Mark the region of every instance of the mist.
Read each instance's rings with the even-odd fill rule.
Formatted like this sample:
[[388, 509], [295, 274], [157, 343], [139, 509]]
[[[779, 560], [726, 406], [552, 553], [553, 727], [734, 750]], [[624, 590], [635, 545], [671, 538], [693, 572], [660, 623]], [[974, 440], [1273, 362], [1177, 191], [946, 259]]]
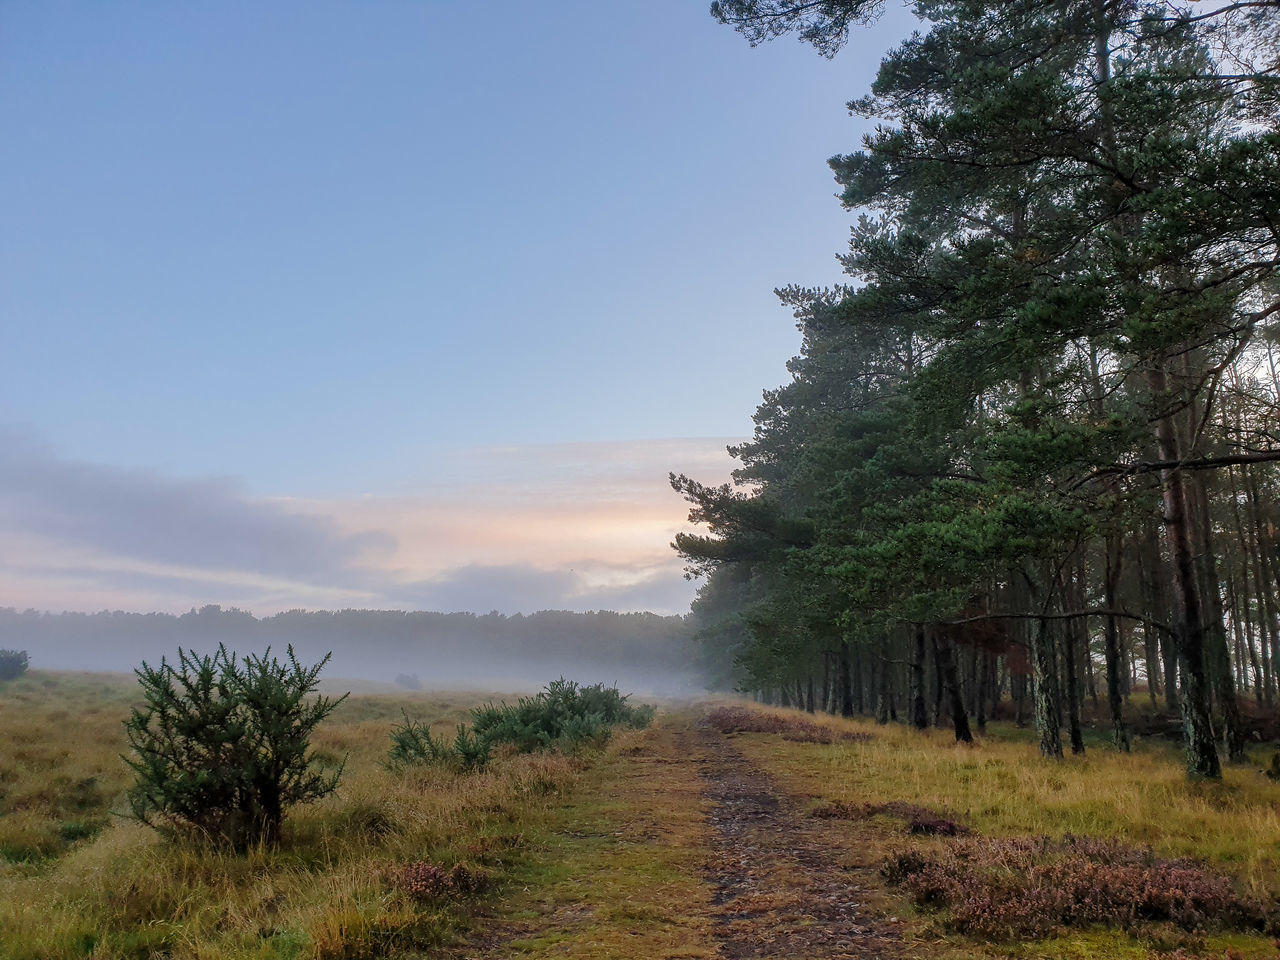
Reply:
[[290, 644], [305, 664], [333, 654], [322, 676], [425, 690], [463, 689], [520, 692], [535, 689], [560, 676], [584, 683], [603, 682], [640, 695], [685, 696], [703, 691], [684, 617], [641, 613], [542, 611], [529, 615], [454, 613], [389, 610], [289, 611], [259, 618], [244, 610], [208, 605], [181, 615], [114, 611], [48, 613], [0, 608], [0, 648], [26, 650], [35, 669], [129, 672], [143, 661], [175, 660], [179, 647], [203, 653], [223, 645], [240, 654], [270, 650], [282, 657]]

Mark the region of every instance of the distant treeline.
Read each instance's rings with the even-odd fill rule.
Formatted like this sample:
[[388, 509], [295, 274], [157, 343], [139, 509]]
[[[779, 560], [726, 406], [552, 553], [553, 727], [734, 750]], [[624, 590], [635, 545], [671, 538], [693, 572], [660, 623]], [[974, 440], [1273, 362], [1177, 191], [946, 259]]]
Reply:
[[412, 684], [415, 679], [424, 689], [463, 686], [503, 689], [540, 685], [561, 675], [585, 682], [601, 680], [644, 691], [683, 692], [700, 688], [690, 668], [690, 646], [684, 617], [641, 613], [543, 611], [529, 615], [417, 612], [385, 610], [291, 611], [260, 618], [240, 609], [210, 605], [181, 615], [112, 611], [56, 614], [0, 608], [0, 647], [29, 650], [33, 668], [128, 671], [144, 659], [157, 662], [162, 655], [172, 657], [179, 646], [207, 651], [222, 642], [239, 653], [292, 644], [302, 660], [334, 653], [327, 675]]

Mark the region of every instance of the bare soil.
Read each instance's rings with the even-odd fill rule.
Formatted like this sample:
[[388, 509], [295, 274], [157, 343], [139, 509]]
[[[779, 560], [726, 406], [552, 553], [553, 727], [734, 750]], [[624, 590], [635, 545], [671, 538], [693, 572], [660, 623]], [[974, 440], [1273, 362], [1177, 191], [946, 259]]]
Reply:
[[753, 958], [817, 958], [875, 960], [897, 956], [899, 939], [898, 921], [879, 912], [868, 902], [880, 883], [871, 864], [849, 863], [840, 846], [832, 846], [830, 828], [805, 815], [798, 799], [787, 796], [726, 737], [703, 722], [694, 735], [703, 761], [698, 769], [711, 805], [709, 816], [713, 831], [705, 878], [714, 889], [713, 929], [721, 956], [733, 960]]

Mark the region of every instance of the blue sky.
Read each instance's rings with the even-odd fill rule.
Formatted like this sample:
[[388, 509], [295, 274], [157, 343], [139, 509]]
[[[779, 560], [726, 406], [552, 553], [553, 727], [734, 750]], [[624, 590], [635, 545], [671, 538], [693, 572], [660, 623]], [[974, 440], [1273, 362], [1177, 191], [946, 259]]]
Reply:
[[[791, 39], [752, 49], [697, 2], [417, 3], [0, 3], [0, 177], [6, 201], [0, 207], [0, 422], [11, 444], [0, 482], [0, 543], [21, 551], [0, 604], [60, 608], [231, 602], [266, 613], [271, 606], [450, 605], [447, 584], [495, 570], [493, 591], [458, 592], [459, 604], [500, 607], [515, 570], [549, 586], [545, 604], [524, 595], [516, 606], [682, 606], [690, 592], [666, 546], [684, 508], [664, 484], [667, 469], [727, 473], [723, 444], [746, 435], [761, 390], [781, 383], [798, 335], [770, 291], [778, 285], [834, 283], [852, 215], [840, 209], [825, 158], [856, 147], [863, 126], [842, 105], [865, 90], [882, 53], [910, 24], [900, 8], [831, 62]], [[210, 502], [255, 518], [271, 511], [328, 532], [300, 550], [334, 555], [293, 569], [255, 569], [253, 555], [283, 533], [269, 523], [227, 554], [125, 487]], [[575, 553], [514, 537], [505, 553], [484, 520], [519, 503], [526, 526], [539, 527], [566, 502], [611, 505], [615, 519], [652, 518], [651, 545], [611, 549], [604, 539]], [[562, 586], [594, 563], [594, 584], [638, 570], [635, 597]], [[102, 510], [121, 511], [147, 537], [88, 536]], [[101, 480], [124, 499], [94, 504], [85, 483], [32, 481], [50, 470]], [[475, 517], [475, 529], [413, 528], [405, 516]], [[298, 585], [263, 591], [262, 577]], [[380, 560], [352, 547], [381, 543]], [[319, 573], [350, 568], [348, 581]]]

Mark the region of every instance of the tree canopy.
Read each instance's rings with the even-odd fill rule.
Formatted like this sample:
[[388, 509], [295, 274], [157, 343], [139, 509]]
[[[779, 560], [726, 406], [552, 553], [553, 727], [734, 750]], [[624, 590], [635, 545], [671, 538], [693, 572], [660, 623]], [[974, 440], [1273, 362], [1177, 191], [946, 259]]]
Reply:
[[[1043, 753], [1060, 756], [1063, 706], [1078, 750], [1081, 673], [1092, 677], [1094, 644], [1101, 647], [1116, 743], [1127, 747], [1122, 693], [1137, 677], [1132, 630], [1144, 631], [1146, 684], [1154, 692], [1163, 665], [1168, 704], [1180, 706], [1190, 774], [1217, 777], [1219, 732], [1233, 757], [1242, 749], [1235, 686], [1245, 682], [1270, 699], [1275, 684], [1245, 666], [1280, 655], [1268, 593], [1277, 581], [1271, 529], [1257, 533], [1255, 557], [1238, 559], [1222, 548], [1227, 526], [1255, 506], [1246, 491], [1275, 484], [1277, 385], [1272, 350], [1280, 307], [1280, 130], [1275, 109], [1279, 77], [1274, 46], [1280, 3], [1226, 4], [1211, 10], [1164, 3], [1098, 0], [916, 3], [926, 27], [886, 54], [872, 89], [848, 107], [879, 122], [857, 151], [830, 160], [845, 207], [857, 213], [841, 287], [778, 290], [804, 332], [802, 351], [790, 364], [791, 382], [764, 396], [752, 441], [736, 448], [735, 486], [708, 489], [687, 477], [672, 477], [704, 532], [680, 534], [674, 546], [707, 581], [694, 612], [713, 646], [729, 621], [740, 683], [758, 690], [809, 681], [817, 673], [876, 691], [892, 713], [895, 676], [906, 673], [915, 720], [930, 647], [940, 712], [946, 703], [959, 736], [968, 736], [967, 703], [980, 713], [1018, 671], [1028, 672]], [[745, 1], [713, 4], [712, 14], [756, 42], [793, 32], [830, 57], [880, 4]]]

